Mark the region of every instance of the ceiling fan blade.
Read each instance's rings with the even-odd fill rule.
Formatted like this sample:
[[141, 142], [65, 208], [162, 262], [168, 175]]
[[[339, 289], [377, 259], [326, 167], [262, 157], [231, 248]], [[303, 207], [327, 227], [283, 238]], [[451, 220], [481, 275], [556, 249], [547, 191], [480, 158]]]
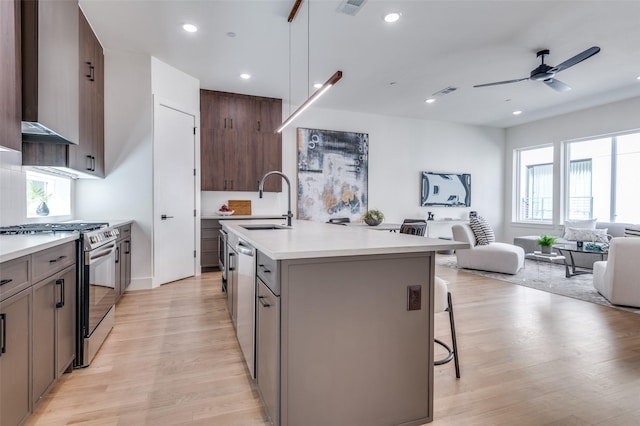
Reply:
[[570, 91], [571, 87], [564, 83], [556, 79], [551, 78], [543, 81], [546, 85], [559, 92], [563, 92]]
[[484, 84], [476, 85], [472, 86], [475, 88], [479, 87], [483, 87], [499, 85], [513, 83], [522, 81], [529, 80], [528, 76], [527, 78], [516, 79], [512, 80], [502, 81]]
[[550, 70], [548, 71], [552, 73], [556, 73], [568, 68], [581, 62], [587, 59], [596, 54], [600, 51], [600, 47], [594, 46], [563, 62]]

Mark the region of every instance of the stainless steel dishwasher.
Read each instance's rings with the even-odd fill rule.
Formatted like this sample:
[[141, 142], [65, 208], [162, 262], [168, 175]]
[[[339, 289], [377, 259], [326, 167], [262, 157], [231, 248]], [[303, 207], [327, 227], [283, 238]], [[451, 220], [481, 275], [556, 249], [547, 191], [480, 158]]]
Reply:
[[255, 304], [256, 282], [255, 249], [246, 242], [240, 239], [236, 245], [237, 257], [237, 283], [236, 287], [237, 313], [237, 321], [236, 334], [246, 363], [252, 378], [255, 378]]

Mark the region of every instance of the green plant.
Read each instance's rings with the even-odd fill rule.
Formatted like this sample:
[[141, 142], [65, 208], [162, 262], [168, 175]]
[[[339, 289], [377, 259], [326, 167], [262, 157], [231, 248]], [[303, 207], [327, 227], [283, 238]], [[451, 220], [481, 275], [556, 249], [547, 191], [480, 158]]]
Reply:
[[558, 237], [551, 236], [545, 235], [541, 235], [536, 241], [536, 243], [542, 247], [551, 247], [555, 242], [558, 238]]
[[30, 201], [38, 201], [42, 202], [47, 203], [50, 196], [46, 192], [45, 187], [37, 184], [35, 182], [31, 181], [29, 185], [29, 193], [28, 193]]
[[384, 220], [384, 215], [381, 211], [375, 209], [369, 210], [362, 216], [365, 221], [368, 220], [373, 220], [380, 221]]

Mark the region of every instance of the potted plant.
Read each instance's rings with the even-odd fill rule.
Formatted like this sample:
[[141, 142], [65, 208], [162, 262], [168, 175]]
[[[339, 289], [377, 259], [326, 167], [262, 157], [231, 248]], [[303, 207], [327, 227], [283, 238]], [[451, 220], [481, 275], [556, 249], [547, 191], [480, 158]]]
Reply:
[[376, 226], [380, 224], [384, 219], [384, 215], [381, 211], [374, 209], [370, 210], [369, 210], [363, 215], [363, 219], [368, 225], [372, 226]]
[[553, 245], [557, 239], [557, 237], [545, 235], [541, 235], [536, 241], [537, 244], [541, 246], [541, 252], [546, 254], [550, 254], [551, 253], [551, 249]]

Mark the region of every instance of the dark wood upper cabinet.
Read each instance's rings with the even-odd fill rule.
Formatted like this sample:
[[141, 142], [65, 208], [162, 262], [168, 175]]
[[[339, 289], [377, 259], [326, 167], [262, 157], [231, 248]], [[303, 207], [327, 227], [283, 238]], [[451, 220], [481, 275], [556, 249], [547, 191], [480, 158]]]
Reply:
[[0, 146], [17, 151], [21, 151], [21, 86], [20, 63], [21, 59], [20, 48], [20, 7], [19, 0], [0, 0], [0, 132]]
[[79, 145], [70, 147], [70, 158], [71, 168], [104, 178], [104, 60], [103, 49], [83, 14], [80, 10], [79, 17], [79, 73], [80, 77], [79, 86], [80, 116]]
[[[273, 170], [282, 170], [282, 161], [281, 136], [274, 131], [281, 122], [282, 112], [282, 100], [206, 90], [201, 90], [201, 190], [206, 191], [257, 191], [260, 178], [267, 172]], [[265, 190], [269, 192], [280, 192], [282, 188], [281, 179], [272, 178], [265, 183]]]

